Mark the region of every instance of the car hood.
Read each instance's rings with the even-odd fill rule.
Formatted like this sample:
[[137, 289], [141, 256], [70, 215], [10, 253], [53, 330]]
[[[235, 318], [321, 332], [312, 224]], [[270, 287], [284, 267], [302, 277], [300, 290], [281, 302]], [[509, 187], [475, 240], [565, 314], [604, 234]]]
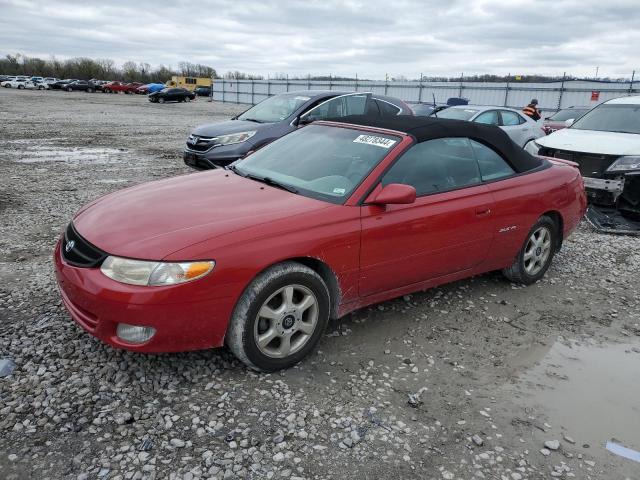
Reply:
[[587, 130], [583, 130], [572, 128], [564, 128], [564, 129], [556, 131], [545, 137], [536, 139], [536, 143], [545, 147], [572, 151], [584, 153], [590, 153], [608, 155], [640, 155], [640, 135], [634, 134], [610, 132]]
[[245, 178], [225, 170], [211, 170], [143, 184], [107, 195], [83, 208], [75, 217], [74, 224], [78, 233], [91, 243], [109, 254], [131, 258], [159, 260], [194, 244], [214, 239], [220, 239], [218, 243], [224, 243], [224, 238], [242, 230], [243, 240], [264, 235], [264, 224], [270, 224], [270, 230], [279, 219], [283, 229], [290, 225], [290, 218], [328, 208], [331, 204], [298, 195]]
[[266, 131], [273, 127], [274, 123], [259, 123], [242, 120], [231, 120], [218, 123], [201, 125], [195, 128], [191, 133], [194, 135], [208, 137], [213, 137], [221, 135], [241, 132], [254, 130], [259, 131]]

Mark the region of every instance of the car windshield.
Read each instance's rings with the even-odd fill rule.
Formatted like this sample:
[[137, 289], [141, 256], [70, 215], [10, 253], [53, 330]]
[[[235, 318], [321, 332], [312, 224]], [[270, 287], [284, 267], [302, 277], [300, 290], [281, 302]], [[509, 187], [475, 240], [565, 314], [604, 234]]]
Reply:
[[640, 134], [640, 104], [602, 104], [587, 113], [574, 123], [570, 128], [585, 130], [606, 131], [624, 133]]
[[565, 121], [569, 119], [576, 119], [583, 115], [589, 109], [564, 109], [552, 115], [547, 119], [554, 121]]
[[287, 118], [303, 104], [310, 100], [310, 97], [303, 95], [293, 93], [289, 94], [283, 94], [270, 97], [256, 105], [237, 117], [240, 120], [249, 120], [264, 123], [278, 122]]
[[237, 162], [232, 167], [238, 174], [255, 178], [270, 183], [280, 184], [302, 195], [335, 203], [342, 204], [371, 171], [400, 141], [399, 137], [376, 133], [369, 133], [359, 130], [319, 125], [310, 125], [293, 132], [257, 151], [245, 159]]
[[437, 118], [453, 119], [458, 120], [469, 120], [479, 111], [474, 109], [458, 108], [448, 108], [434, 114]]

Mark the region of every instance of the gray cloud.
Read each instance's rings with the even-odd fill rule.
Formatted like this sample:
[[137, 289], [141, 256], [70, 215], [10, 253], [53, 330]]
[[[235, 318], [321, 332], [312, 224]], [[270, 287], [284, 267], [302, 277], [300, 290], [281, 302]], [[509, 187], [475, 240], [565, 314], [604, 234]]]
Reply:
[[612, 0], [605, 2], [590, 0], [457, 0], [442, 2], [438, 0], [318, 0], [294, 1], [258, 0], [175, 1], [128, 0], [74, 1], [0, 0], [0, 54], [17, 53], [38, 56], [113, 58], [118, 64], [128, 60], [175, 66], [180, 60], [208, 64], [220, 71], [237, 70], [258, 74], [285, 72], [292, 75], [327, 74], [382, 78], [387, 74], [416, 77], [420, 74], [437, 75], [526, 73], [592, 75], [597, 65], [602, 76], [627, 76], [635, 69], [640, 69], [640, 11], [636, 0]]

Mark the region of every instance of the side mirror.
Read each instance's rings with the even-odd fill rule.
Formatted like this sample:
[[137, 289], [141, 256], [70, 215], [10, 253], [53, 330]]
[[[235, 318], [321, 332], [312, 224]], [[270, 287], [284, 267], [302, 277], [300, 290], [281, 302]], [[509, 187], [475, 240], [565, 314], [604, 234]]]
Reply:
[[565, 127], [569, 127], [574, 123], [575, 119], [571, 118], [572, 119], [568, 119], [564, 122], [565, 126]]
[[318, 117], [311, 115], [302, 115], [298, 118], [297, 125], [299, 126], [306, 125], [320, 119]]
[[404, 204], [410, 204], [415, 202], [416, 198], [416, 191], [414, 187], [406, 184], [389, 184], [381, 189], [373, 198], [367, 200], [367, 203], [379, 205]]

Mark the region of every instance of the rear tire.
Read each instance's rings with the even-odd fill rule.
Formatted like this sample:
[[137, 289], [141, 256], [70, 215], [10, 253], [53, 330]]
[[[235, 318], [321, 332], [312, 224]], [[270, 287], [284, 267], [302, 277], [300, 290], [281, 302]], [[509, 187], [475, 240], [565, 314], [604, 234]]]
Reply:
[[165, 102], [165, 99], [161, 97], [161, 98], [158, 99], [158, 102], [162, 104], [166, 103]]
[[26, 88], [22, 85], [18, 85], [17, 89], [18, 88], [19, 89], [23, 89]]
[[270, 267], [255, 278], [244, 291], [234, 309], [226, 334], [225, 343], [238, 359], [250, 368], [261, 372], [273, 372], [291, 367], [299, 362], [313, 350], [321, 337], [328, 322], [330, 307], [330, 298], [328, 289], [321, 277], [313, 270], [299, 263], [289, 261]]
[[549, 216], [542, 216], [531, 229], [527, 236], [523, 245], [512, 265], [502, 271], [503, 275], [510, 281], [527, 285], [534, 283], [543, 277], [551, 263], [559, 243], [558, 238], [559, 233], [557, 224]]
[[72, 92], [74, 90], [70, 87], [68, 87], [67, 90], [68, 92]]
[[191, 98], [187, 96], [188, 97], [185, 97], [184, 101], [186, 102], [190, 102], [191, 100]]

